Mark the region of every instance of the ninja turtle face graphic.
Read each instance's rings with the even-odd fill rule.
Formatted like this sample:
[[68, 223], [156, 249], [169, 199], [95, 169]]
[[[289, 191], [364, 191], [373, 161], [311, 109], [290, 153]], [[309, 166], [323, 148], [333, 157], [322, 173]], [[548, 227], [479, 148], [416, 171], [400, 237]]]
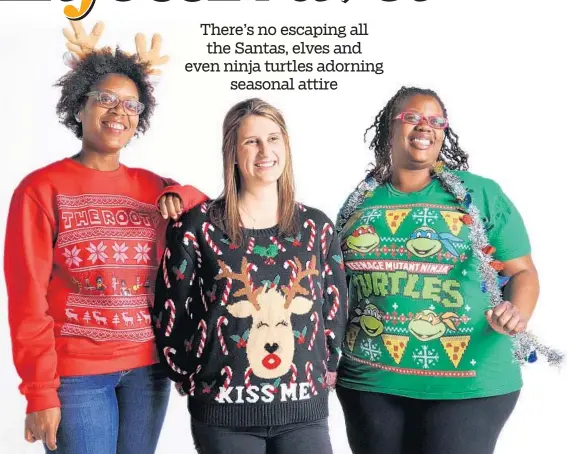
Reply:
[[420, 227], [411, 234], [409, 239], [406, 243], [407, 249], [415, 255], [419, 257], [428, 257], [434, 255], [442, 249], [442, 244], [436, 231], [428, 227]]
[[351, 323], [359, 323], [364, 332], [371, 337], [379, 336], [384, 330], [384, 325], [382, 322], [382, 312], [373, 304], [367, 304], [363, 311], [359, 306], [355, 310], [356, 316], [351, 321]]
[[457, 314], [450, 312], [446, 312], [440, 316], [431, 310], [423, 310], [415, 315], [408, 325], [408, 331], [419, 340], [425, 342], [433, 340], [443, 336], [445, 333], [448, 327], [455, 331], [456, 329], [452, 319], [459, 318]]
[[349, 249], [359, 252], [364, 253], [369, 252], [378, 247], [380, 242], [380, 238], [373, 227], [369, 225], [362, 225], [353, 232], [346, 240], [346, 244]]

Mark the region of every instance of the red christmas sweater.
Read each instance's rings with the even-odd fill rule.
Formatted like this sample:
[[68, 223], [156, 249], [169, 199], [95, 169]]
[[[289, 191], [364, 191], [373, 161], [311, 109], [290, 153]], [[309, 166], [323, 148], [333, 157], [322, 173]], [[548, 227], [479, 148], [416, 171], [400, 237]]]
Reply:
[[[156, 209], [156, 199], [176, 183], [145, 170], [121, 166], [117, 171], [103, 172], [88, 168], [68, 158], [47, 166], [28, 175], [14, 192], [8, 217], [4, 261], [14, 362], [22, 381], [20, 391], [27, 397], [27, 413], [60, 406], [57, 391], [60, 376], [101, 374], [149, 365], [157, 361], [149, 308], [153, 303], [153, 290], [157, 269], [163, 252], [167, 223]], [[206, 200], [206, 196], [191, 186], [174, 188], [182, 198], [186, 210]]]

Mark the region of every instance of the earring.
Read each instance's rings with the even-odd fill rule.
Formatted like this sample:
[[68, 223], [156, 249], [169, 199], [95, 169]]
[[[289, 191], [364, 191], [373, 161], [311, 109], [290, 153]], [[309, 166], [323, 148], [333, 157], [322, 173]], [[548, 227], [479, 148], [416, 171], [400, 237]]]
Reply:
[[81, 119], [79, 113], [76, 113], [74, 116], [75, 120], [79, 123], [81, 123]]

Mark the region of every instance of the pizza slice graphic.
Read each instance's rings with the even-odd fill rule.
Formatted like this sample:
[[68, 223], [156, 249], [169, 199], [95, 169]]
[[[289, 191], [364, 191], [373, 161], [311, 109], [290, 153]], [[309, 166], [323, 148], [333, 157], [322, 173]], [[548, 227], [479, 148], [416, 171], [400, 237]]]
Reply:
[[395, 234], [400, 226], [411, 211], [411, 208], [407, 209], [398, 209], [386, 210], [386, 221], [392, 233]]
[[382, 334], [382, 338], [385, 346], [387, 350], [396, 363], [396, 364], [400, 364], [401, 360], [403, 356], [409, 340], [409, 336], [404, 336], [388, 334]]
[[458, 236], [461, 230], [463, 224], [460, 218], [462, 217], [462, 213], [453, 211], [439, 211], [445, 221], [450, 230], [453, 235]]
[[469, 344], [470, 340], [470, 336], [452, 336], [450, 337], [441, 337], [440, 340], [449, 358], [455, 367], [457, 368], [463, 356], [465, 351]]

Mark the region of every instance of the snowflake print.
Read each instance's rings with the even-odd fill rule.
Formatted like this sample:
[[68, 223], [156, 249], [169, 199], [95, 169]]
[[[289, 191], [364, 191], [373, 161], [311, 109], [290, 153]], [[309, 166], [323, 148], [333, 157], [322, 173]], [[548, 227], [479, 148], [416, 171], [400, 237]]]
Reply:
[[360, 348], [365, 356], [369, 358], [372, 361], [378, 360], [381, 357], [382, 353], [381, 349], [374, 344], [373, 344], [371, 340], [367, 338], [361, 344]]
[[92, 243], [89, 244], [89, 247], [87, 247], [87, 251], [91, 253], [88, 259], [93, 265], [97, 260], [104, 263], [109, 256], [104, 252], [107, 247], [102, 241], [96, 246]]
[[120, 262], [120, 260], [123, 264], [128, 258], [126, 254], [126, 252], [129, 248], [126, 246], [124, 242], [120, 245], [116, 242], [112, 247], [112, 249], [116, 252], [113, 256], [116, 262]]
[[139, 242], [138, 245], [134, 248], [137, 253], [134, 258], [139, 264], [142, 260], [144, 263], [148, 262], [150, 258], [148, 254], [151, 248], [147, 245], [147, 243], [142, 246]]
[[414, 350], [413, 357], [414, 361], [424, 369], [428, 369], [435, 366], [439, 360], [439, 356], [435, 349], [429, 349], [426, 345], [422, 345], [421, 347]]
[[63, 254], [66, 259], [65, 263], [71, 268], [71, 267], [76, 266], [78, 267], [83, 260], [79, 257], [80, 249], [79, 249], [75, 246], [73, 246], [72, 250], [65, 248]]
[[434, 221], [438, 220], [438, 215], [434, 211], [430, 209], [426, 207], [416, 211], [412, 216], [416, 223], [416, 224], [420, 224], [424, 226], [432, 225]]
[[379, 209], [368, 209], [370, 210], [366, 210], [361, 218], [361, 222], [364, 224], [370, 224], [374, 222], [377, 219], [381, 218], [382, 214], [381, 210]]

